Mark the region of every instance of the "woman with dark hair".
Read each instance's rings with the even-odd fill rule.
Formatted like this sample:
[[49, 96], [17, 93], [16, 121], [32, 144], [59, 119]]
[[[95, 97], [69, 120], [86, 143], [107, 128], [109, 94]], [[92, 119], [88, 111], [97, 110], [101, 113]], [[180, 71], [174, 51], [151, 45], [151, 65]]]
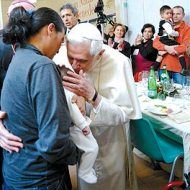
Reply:
[[48, 189], [65, 190], [71, 189], [70, 184], [70, 180], [68, 172], [68, 164], [75, 164], [77, 160], [78, 150], [69, 137], [69, 128], [71, 125], [71, 121], [66, 101], [61, 78], [52, 59], [59, 49], [64, 38], [64, 28], [62, 20], [58, 14], [53, 10], [49, 8], [40, 8], [33, 12], [27, 11], [22, 7], [16, 7], [10, 14], [8, 25], [4, 28], [3, 39], [5, 43], [14, 44], [18, 44], [4, 81], [1, 97], [1, 107], [7, 114], [4, 124], [9, 131], [22, 139], [23, 147], [19, 152], [12, 152], [4, 151], [3, 174], [5, 182], [3, 188], [7, 190], [19, 189], [20, 190], [29, 190], [33, 189], [44, 190]]
[[134, 75], [135, 81], [138, 81], [139, 76], [142, 71], [149, 71], [151, 66], [153, 65], [156, 59], [157, 55], [157, 51], [154, 47], [153, 49], [153, 39], [155, 31], [155, 29], [153, 25], [148, 23], [149, 24], [145, 24], [141, 30], [142, 35], [138, 35], [133, 46], [131, 47], [132, 51], [132, 56]]
[[119, 23], [114, 26], [114, 38], [110, 37], [108, 40], [108, 45], [113, 48], [116, 49], [123, 54], [129, 58], [130, 58], [131, 52], [130, 44], [126, 41], [124, 39], [126, 33], [128, 29], [128, 27]]

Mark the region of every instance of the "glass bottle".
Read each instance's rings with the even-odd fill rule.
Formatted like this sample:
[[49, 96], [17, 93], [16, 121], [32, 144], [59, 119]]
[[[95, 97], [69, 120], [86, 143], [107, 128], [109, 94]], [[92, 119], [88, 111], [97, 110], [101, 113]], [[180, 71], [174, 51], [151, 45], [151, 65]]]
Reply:
[[160, 82], [163, 88], [163, 92], [167, 94], [165, 95], [169, 95], [170, 92], [172, 88], [172, 86], [169, 75], [168, 74], [166, 67], [166, 65], [163, 65], [162, 72], [160, 78]]
[[154, 69], [153, 65], [150, 70], [150, 73], [148, 79], [148, 97], [155, 99], [153, 98], [157, 98], [157, 85], [156, 78], [154, 70]]
[[160, 81], [163, 86], [165, 84], [163, 83], [167, 83], [171, 81], [170, 80], [166, 67], [166, 65], [163, 65], [162, 72], [160, 77]]

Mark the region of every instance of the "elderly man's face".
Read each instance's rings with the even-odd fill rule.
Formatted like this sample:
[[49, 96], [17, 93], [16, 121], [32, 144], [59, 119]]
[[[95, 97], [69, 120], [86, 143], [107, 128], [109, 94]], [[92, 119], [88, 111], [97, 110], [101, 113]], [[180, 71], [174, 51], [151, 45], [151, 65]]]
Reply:
[[67, 53], [68, 59], [69, 61], [76, 73], [80, 73], [78, 72], [82, 69], [85, 72], [89, 70], [94, 62], [96, 58], [96, 56], [92, 56], [89, 51], [90, 49], [90, 44], [85, 43], [77, 44], [72, 44], [68, 42], [67, 43]]
[[173, 22], [176, 24], [178, 24], [183, 21], [184, 16], [185, 16], [182, 9], [180, 8], [173, 8]]
[[71, 29], [77, 24], [78, 20], [78, 14], [76, 15], [73, 14], [71, 9], [65, 9], [61, 11], [61, 14], [60, 12], [64, 25], [69, 29]]

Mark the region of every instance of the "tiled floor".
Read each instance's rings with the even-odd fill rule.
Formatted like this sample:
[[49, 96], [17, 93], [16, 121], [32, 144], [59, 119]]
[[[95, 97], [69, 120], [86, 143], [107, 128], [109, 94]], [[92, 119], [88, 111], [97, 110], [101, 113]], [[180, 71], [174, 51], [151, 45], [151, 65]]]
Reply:
[[[153, 170], [153, 169], [150, 163], [141, 158], [135, 156], [135, 162], [137, 174], [138, 182], [139, 186], [139, 190], [162, 190], [163, 187], [167, 182], [169, 178], [169, 174], [166, 172], [162, 170]], [[77, 190], [76, 173], [76, 168], [74, 167], [70, 167], [70, 173], [72, 181], [73, 186], [73, 190]]]

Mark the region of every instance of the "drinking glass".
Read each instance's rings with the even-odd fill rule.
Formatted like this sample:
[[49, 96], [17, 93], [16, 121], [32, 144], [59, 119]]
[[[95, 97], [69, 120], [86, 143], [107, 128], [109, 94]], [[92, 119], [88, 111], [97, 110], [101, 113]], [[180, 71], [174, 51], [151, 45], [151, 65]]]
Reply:
[[185, 87], [186, 93], [189, 97], [190, 95], [190, 79], [188, 78], [186, 78]]
[[149, 71], [142, 71], [142, 75], [141, 76], [142, 80], [141, 81], [143, 86], [147, 88], [148, 83]]
[[159, 75], [158, 71], [155, 71], [156, 81], [159, 82]]
[[172, 100], [173, 100], [174, 105], [175, 105], [181, 108], [186, 108], [184, 107], [184, 103], [183, 96], [180, 94], [175, 94]]
[[168, 95], [169, 96], [171, 92], [173, 92], [175, 90], [172, 82], [168, 81], [164, 83], [164, 90]]

